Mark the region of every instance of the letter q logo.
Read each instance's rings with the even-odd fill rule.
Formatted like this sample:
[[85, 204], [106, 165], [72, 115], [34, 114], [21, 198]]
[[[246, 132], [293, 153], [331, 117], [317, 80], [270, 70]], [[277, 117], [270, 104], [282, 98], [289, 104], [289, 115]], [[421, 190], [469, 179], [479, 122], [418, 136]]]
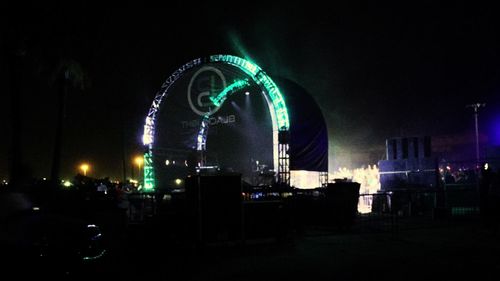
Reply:
[[218, 111], [220, 107], [213, 104], [210, 99], [211, 96], [215, 96], [227, 87], [225, 76], [223, 74], [219, 69], [211, 66], [204, 66], [194, 73], [189, 83], [187, 93], [187, 98], [192, 111], [201, 116], [211, 115]]

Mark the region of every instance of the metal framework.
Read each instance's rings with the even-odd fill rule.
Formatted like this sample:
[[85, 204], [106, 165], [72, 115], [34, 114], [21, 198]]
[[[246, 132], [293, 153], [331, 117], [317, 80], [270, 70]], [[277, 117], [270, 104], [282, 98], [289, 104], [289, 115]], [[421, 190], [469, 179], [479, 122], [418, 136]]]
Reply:
[[329, 175], [328, 177], [328, 172], [319, 172], [319, 182], [321, 187], [325, 187], [328, 185]]
[[206, 141], [208, 133], [209, 123], [209, 114], [205, 115], [204, 116], [201, 122], [199, 131], [197, 137], [197, 144], [196, 148], [200, 155], [200, 166], [204, 166], [206, 162]]
[[290, 161], [288, 151], [289, 145], [284, 143], [279, 143], [279, 154], [278, 163], [279, 161], [278, 168], [278, 176], [277, 180], [278, 184], [284, 184], [289, 185], [290, 183], [290, 169], [289, 165]]
[[[277, 135], [281, 132], [288, 133], [290, 126], [288, 112], [284, 98], [279, 89], [271, 78], [257, 65], [245, 59], [230, 55], [213, 55], [206, 58], [198, 58], [189, 62], [182, 66], [166, 79], [157, 93], [154, 99], [145, 121], [143, 139], [143, 143], [146, 149], [145, 155], [144, 178], [144, 189], [151, 192], [155, 187], [155, 174], [152, 154], [154, 142], [155, 126], [158, 112], [162, 102], [169, 93], [169, 88], [188, 70], [204, 63], [220, 63], [234, 66], [241, 70], [251, 78], [256, 84], [260, 86], [269, 108], [273, 125], [273, 151], [274, 167], [278, 169], [277, 174], [277, 183], [290, 184], [289, 158], [288, 151], [288, 142], [284, 143], [280, 142]], [[211, 99], [214, 104], [220, 106], [226, 98], [226, 96], [249, 85], [249, 81], [246, 79], [239, 80], [228, 86], [218, 95]], [[203, 151], [206, 140], [206, 129], [201, 137], [201, 141], [198, 141], [199, 148]]]

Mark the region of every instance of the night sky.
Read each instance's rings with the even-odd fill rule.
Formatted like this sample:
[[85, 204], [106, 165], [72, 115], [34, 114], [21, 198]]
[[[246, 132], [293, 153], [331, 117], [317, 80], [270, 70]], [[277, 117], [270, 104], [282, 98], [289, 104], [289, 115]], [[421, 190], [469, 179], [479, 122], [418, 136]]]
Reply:
[[2, 36], [0, 112], [0, 179], [7, 178], [12, 118], [8, 70], [5, 63], [8, 44], [19, 46], [24, 51], [21, 89], [22, 117], [19, 127], [22, 137], [22, 160], [35, 177], [49, 177], [56, 118], [56, 90], [50, 83], [50, 75], [61, 58], [74, 60], [80, 63], [88, 79], [84, 89], [72, 89], [67, 99], [62, 166], [62, 177], [75, 176], [79, 162], [87, 161], [94, 167], [91, 176], [121, 178], [123, 153], [129, 166], [133, 156], [142, 152], [140, 144], [144, 119], [154, 96], [165, 79], [180, 66], [192, 59], [212, 54], [226, 53], [248, 58], [259, 65], [269, 74], [291, 79], [308, 90], [321, 107], [329, 129], [331, 166], [356, 166], [375, 163], [384, 157], [385, 139], [396, 136], [443, 135], [458, 136], [474, 132], [472, 110], [465, 107], [468, 103], [483, 102], [487, 104], [480, 114], [480, 128], [490, 144], [500, 144], [499, 126], [500, 98], [500, 20], [494, 7], [458, 3], [442, 4], [438, 2], [399, 5], [379, 3], [361, 4], [350, 1], [343, 3], [329, 3], [330, 7], [307, 1], [295, 4], [271, 3], [260, 5], [255, 1], [196, 5], [188, 1], [168, 1], [157, 7], [137, 2], [112, 6], [91, 5], [81, 1], [60, 1], [50, 4], [42, 3], [35, 6], [2, 4], [1, 25]]

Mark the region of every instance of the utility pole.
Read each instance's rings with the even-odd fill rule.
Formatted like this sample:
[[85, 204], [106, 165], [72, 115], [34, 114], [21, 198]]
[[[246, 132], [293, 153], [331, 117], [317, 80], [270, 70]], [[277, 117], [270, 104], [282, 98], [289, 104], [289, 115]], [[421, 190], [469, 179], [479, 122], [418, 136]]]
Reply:
[[466, 105], [467, 108], [473, 108], [474, 112], [475, 125], [475, 129], [476, 149], [476, 165], [479, 165], [479, 137], [478, 118], [478, 112], [479, 108], [484, 107], [487, 105], [484, 103], [475, 103], [473, 104]]

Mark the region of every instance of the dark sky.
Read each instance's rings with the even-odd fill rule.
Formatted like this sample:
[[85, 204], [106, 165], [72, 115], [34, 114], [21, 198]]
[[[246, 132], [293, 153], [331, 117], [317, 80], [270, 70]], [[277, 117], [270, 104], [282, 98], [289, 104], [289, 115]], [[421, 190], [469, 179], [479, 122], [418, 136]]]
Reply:
[[[50, 74], [60, 58], [73, 59], [81, 64], [90, 81], [84, 90], [73, 89], [67, 99], [63, 153], [63, 177], [75, 175], [77, 164], [84, 160], [93, 164], [95, 176], [121, 177], [123, 146], [128, 163], [132, 156], [141, 152], [140, 140], [144, 118], [155, 94], [165, 79], [176, 69], [189, 60], [211, 54], [226, 53], [250, 58], [270, 74], [285, 77], [299, 83], [312, 94], [322, 109], [328, 124], [330, 139], [330, 163], [344, 165], [373, 164], [382, 157], [385, 138], [403, 135], [458, 135], [473, 131], [473, 114], [464, 105], [478, 101], [487, 103], [480, 122], [483, 134], [499, 137], [491, 129], [498, 118], [500, 95], [499, 18], [494, 7], [468, 3], [441, 4], [437, 1], [395, 5], [379, 3], [361, 4], [351, 1], [318, 4], [311, 1], [260, 5], [256, 2], [192, 4], [188, 1], [169, 1], [158, 7], [136, 2], [110, 6], [91, 5], [81, 1], [60, 1], [49, 4], [23, 5], [2, 4], [1, 106], [0, 179], [7, 176], [12, 117], [9, 92], [9, 77], [5, 61], [7, 44], [21, 45], [25, 52], [21, 87], [22, 117], [20, 125], [22, 136], [22, 159], [37, 177], [49, 176], [55, 129], [55, 90], [49, 83]], [[122, 139], [123, 125], [126, 129]]]

